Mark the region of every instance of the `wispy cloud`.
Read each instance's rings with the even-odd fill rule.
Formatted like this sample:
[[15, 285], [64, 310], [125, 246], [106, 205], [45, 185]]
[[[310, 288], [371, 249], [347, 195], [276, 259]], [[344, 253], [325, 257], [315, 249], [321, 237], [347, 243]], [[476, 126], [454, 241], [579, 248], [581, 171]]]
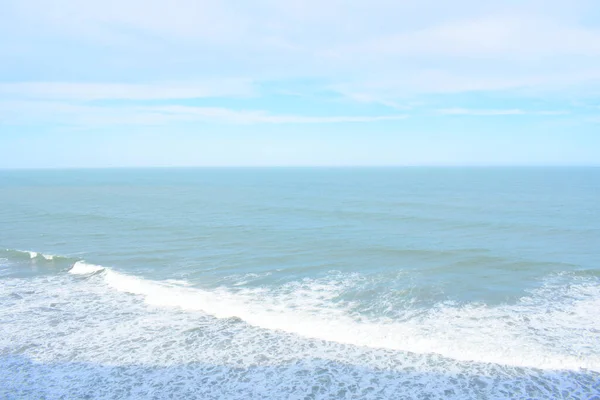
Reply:
[[558, 23], [550, 19], [533, 16], [510, 15], [498, 16], [494, 15], [448, 22], [412, 31], [386, 35], [333, 50], [339, 56], [349, 56], [354, 57], [359, 54], [367, 54], [371, 57], [391, 56], [478, 57], [490, 57], [496, 59], [502, 59], [508, 56], [529, 59], [555, 55], [572, 56], [576, 55], [591, 56], [600, 56], [600, 29], [571, 26]]
[[[3, 0], [0, 15], [0, 49], [0, 149], [8, 149], [11, 136], [32, 139], [61, 137], [60, 158], [53, 154], [47, 165], [76, 152], [71, 139], [89, 140], [93, 134], [80, 136], [70, 131], [91, 130], [106, 133], [107, 148], [117, 148], [119, 142], [133, 142], [134, 130], [143, 135], [151, 131], [161, 138], [156, 157], [174, 160], [184, 147], [170, 133], [191, 137], [226, 138], [219, 154], [213, 154], [220, 163], [239, 164], [229, 145], [246, 132], [249, 144], [256, 137], [270, 138], [247, 153], [260, 154], [262, 144], [281, 139], [276, 152], [284, 162], [304, 143], [306, 164], [314, 163], [315, 143], [330, 142], [329, 150], [319, 147], [324, 161], [336, 158], [347, 147], [343, 162], [381, 163], [381, 154], [389, 152], [389, 163], [402, 162], [397, 149], [405, 149], [404, 156], [434, 163], [442, 159], [459, 164], [491, 149], [489, 155], [508, 162], [515, 162], [513, 138], [529, 142], [535, 151], [522, 152], [522, 161], [536, 153], [540, 160], [563, 160], [565, 143], [577, 143], [570, 160], [581, 160], [580, 153], [588, 154], [587, 160], [598, 160], [597, 109], [600, 89], [600, 4], [593, 0], [547, 0], [488, 2], [477, 0], [453, 0], [449, 6], [437, 0], [374, 0], [358, 2], [309, 0], [298, 1], [256, 0], [247, 3], [231, 0], [120, 0], [92, 1], [70, 0]], [[543, 157], [538, 132], [553, 132], [554, 144], [545, 148], [557, 155]], [[11, 155], [16, 166], [38, 161], [19, 154]], [[139, 153], [140, 160], [152, 165], [151, 156]], [[494, 143], [507, 142], [502, 155]], [[432, 145], [431, 136], [447, 138]]]
[[404, 104], [399, 102], [377, 97], [371, 94], [353, 92], [347, 91], [341, 86], [334, 87], [331, 88], [341, 95], [348, 99], [361, 103], [373, 103], [382, 105], [393, 109], [400, 110], [409, 110], [413, 108], [413, 104], [406, 103]]
[[319, 124], [342, 123], [362, 123], [384, 121], [392, 121], [406, 119], [407, 115], [362, 116], [315, 116], [293, 115], [281, 115], [271, 114], [262, 110], [236, 110], [224, 108], [206, 107], [174, 106], [165, 106], [161, 107], [149, 107], [141, 110], [149, 111], [172, 117], [178, 119], [192, 119], [230, 123], [253, 124], [259, 123], [278, 124]]
[[[542, 9], [532, 3], [488, 4], [473, 0], [456, 0], [451, 8], [440, 8], [436, 0], [408, 1], [372, 0], [344, 8], [342, 0], [333, 0], [324, 4], [315, 0], [306, 0], [300, 3], [258, 0], [250, 6], [229, 1], [159, 0], [108, 0], [104, 3], [57, 0], [50, 3], [37, 0], [8, 0], [9, 6], [0, 17], [0, 33], [15, 40], [0, 42], [0, 100], [10, 101], [27, 99], [78, 103], [99, 100], [127, 100], [134, 101], [253, 96], [264, 101], [253, 106], [265, 114], [250, 113], [230, 117], [235, 120], [287, 123], [291, 121], [365, 121], [370, 118], [343, 111], [329, 116], [296, 118], [273, 112], [267, 103], [278, 102], [260, 89], [262, 83], [281, 82], [281, 93], [303, 79], [319, 82], [315, 97], [332, 89], [357, 104], [380, 105], [402, 114], [431, 95], [469, 94], [475, 92], [511, 92], [518, 99], [549, 91], [564, 93], [600, 94], [600, 25], [591, 20], [584, 24], [583, 17], [599, 7], [588, 0], [561, 1], [548, 0]], [[472, 115], [516, 115], [524, 113], [520, 104], [507, 104], [507, 110], [499, 110], [491, 103], [486, 111], [472, 111]], [[467, 114], [447, 107], [446, 115]]]
[[568, 111], [558, 110], [542, 110], [534, 111], [518, 109], [481, 109], [459, 108], [446, 108], [444, 109], [439, 109], [438, 113], [442, 115], [460, 115], [483, 116], [499, 116], [522, 115], [564, 115], [569, 113]]
[[[376, 0], [356, 3], [349, 7], [339, 0], [323, 3], [316, 0], [306, 0], [301, 3], [257, 0], [250, 6], [229, 1], [155, 0], [151, 1], [133, 0], [100, 2], [20, 0], [9, 0], [11, 6], [0, 20], [0, 33], [11, 34], [16, 44], [5, 43], [7, 61], [19, 60], [27, 53], [26, 61], [43, 64], [47, 74], [69, 77], [73, 68], [104, 81], [117, 75], [128, 81], [144, 77], [147, 81], [176, 73], [191, 80], [200, 76], [211, 76], [220, 79], [236, 76], [247, 76], [256, 81], [318, 76], [329, 85], [351, 84], [357, 101], [376, 97], [392, 106], [404, 103], [398, 99], [407, 94], [489, 91], [537, 87], [563, 89], [567, 86], [591, 83], [598, 87], [600, 54], [600, 26], [585, 15], [597, 11], [597, 5], [587, 0], [562, 1], [548, 0], [540, 7], [538, 2], [483, 3], [475, 0], [456, 0], [451, 7], [440, 7], [435, 0], [411, 1]], [[367, 91], [374, 81], [387, 88], [385, 97], [378, 90]], [[21, 71], [9, 70], [15, 76]]]
[[63, 100], [90, 101], [97, 100], [148, 100], [171, 99], [181, 99], [211, 97], [232, 97], [249, 96], [255, 94], [255, 89], [251, 81], [240, 79], [230, 79], [226, 80], [217, 80], [200, 83], [195, 82], [175, 83], [134, 84], [120, 83], [87, 83], [53, 82], [34, 82], [0, 83], [0, 97]]
[[177, 122], [199, 122], [229, 124], [325, 124], [348, 123], [365, 123], [387, 121], [397, 121], [407, 118], [407, 115], [347, 116], [317, 116], [273, 114], [263, 110], [240, 110], [218, 107], [199, 107], [175, 105], [159, 106], [142, 106], [112, 107], [42, 101], [13, 101], [9, 102], [0, 102], [0, 123], [8, 125], [21, 125], [47, 123], [90, 128], [101, 126], [120, 125], [143, 125], [147, 126], [162, 125]]

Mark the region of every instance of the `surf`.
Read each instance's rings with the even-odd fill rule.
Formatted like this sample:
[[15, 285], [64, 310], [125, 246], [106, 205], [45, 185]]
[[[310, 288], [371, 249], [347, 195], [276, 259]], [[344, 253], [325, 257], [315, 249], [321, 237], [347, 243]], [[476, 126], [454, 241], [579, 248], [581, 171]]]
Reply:
[[600, 371], [600, 356], [597, 338], [600, 331], [600, 286], [596, 280], [577, 277], [566, 284], [553, 283], [556, 277], [549, 277], [545, 285], [513, 305], [503, 304], [496, 306], [475, 303], [461, 304], [443, 302], [426, 311], [406, 309], [398, 318], [370, 318], [353, 311], [348, 304], [333, 301], [345, 287], [354, 284], [358, 276], [338, 274], [326, 279], [306, 279], [270, 288], [244, 288], [220, 287], [209, 289], [196, 288], [184, 280], [155, 281], [119, 272], [114, 269], [80, 261], [69, 270], [69, 274], [96, 276], [107, 289], [140, 296], [148, 306], [204, 313], [219, 319], [237, 318], [254, 327], [296, 335], [304, 338], [320, 340], [361, 347], [399, 351], [421, 354], [435, 354], [455, 360], [552, 370], [577, 370], [584, 369]]

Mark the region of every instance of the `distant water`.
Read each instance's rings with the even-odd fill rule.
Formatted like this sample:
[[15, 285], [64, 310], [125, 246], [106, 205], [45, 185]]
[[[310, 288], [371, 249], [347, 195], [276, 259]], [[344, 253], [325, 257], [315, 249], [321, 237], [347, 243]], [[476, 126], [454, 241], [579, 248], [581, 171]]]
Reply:
[[600, 399], [600, 168], [375, 168], [369, 169], [277, 168], [269, 169], [173, 169], [33, 171], [0, 171], [0, 399], [44, 398], [328, 399], [469, 398]]

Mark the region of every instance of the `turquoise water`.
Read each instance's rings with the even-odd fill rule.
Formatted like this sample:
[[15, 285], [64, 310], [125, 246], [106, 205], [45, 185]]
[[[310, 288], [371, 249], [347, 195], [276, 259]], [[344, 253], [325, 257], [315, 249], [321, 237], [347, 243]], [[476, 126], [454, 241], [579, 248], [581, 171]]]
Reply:
[[232, 169], [164, 169], [0, 171], [0, 368], [9, 379], [0, 382], [0, 398], [215, 398], [224, 399], [273, 398], [598, 398], [600, 391], [600, 168], [296, 168]]

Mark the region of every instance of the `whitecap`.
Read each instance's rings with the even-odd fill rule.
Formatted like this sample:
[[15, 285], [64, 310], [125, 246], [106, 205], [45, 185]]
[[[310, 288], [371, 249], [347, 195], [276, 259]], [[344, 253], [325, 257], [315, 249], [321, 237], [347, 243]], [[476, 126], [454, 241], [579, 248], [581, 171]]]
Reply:
[[68, 272], [71, 274], [80, 275], [92, 274], [101, 271], [105, 269], [104, 267], [97, 265], [85, 263], [84, 261], [77, 261], [73, 266]]
[[238, 318], [255, 327], [294, 334], [305, 338], [324, 340], [343, 344], [424, 354], [437, 354], [460, 361], [469, 361], [545, 369], [563, 369], [576, 370], [582, 368], [600, 371], [600, 353], [593, 337], [582, 333], [600, 330], [600, 288], [591, 284], [570, 285], [562, 289], [562, 303], [551, 304], [557, 289], [542, 288], [515, 305], [488, 306], [481, 304], [460, 305], [449, 303], [440, 304], [428, 312], [410, 313], [401, 321], [391, 318], [369, 318], [352, 313], [348, 304], [332, 301], [349, 285], [353, 285], [353, 278], [322, 280], [307, 279], [272, 289], [258, 288], [233, 290], [224, 287], [208, 290], [190, 287], [174, 286], [168, 282], [152, 281], [108, 270], [103, 279], [114, 289], [143, 296], [146, 303], [157, 307], [172, 307], [190, 311], [200, 311], [219, 318]]

